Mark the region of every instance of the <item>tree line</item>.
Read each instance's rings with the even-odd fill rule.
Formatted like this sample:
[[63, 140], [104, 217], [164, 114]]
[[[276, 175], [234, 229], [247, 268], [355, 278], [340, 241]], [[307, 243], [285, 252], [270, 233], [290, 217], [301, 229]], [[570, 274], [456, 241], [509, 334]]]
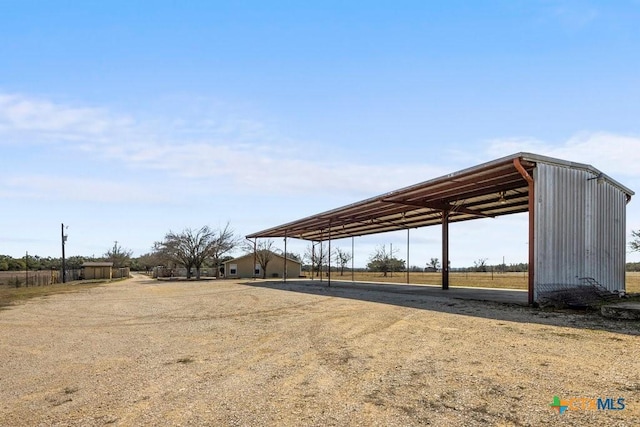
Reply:
[[[230, 253], [240, 246], [248, 253], [255, 251], [257, 263], [261, 266], [263, 275], [266, 274], [267, 267], [276, 253], [282, 253], [275, 246], [273, 240], [262, 240], [254, 245], [249, 242], [241, 243], [242, 239], [236, 236], [228, 223], [222, 228], [216, 229], [206, 226], [196, 229], [187, 228], [179, 232], [168, 231], [163, 239], [154, 243], [152, 251], [137, 257], [132, 257], [132, 251], [119, 245], [117, 241], [101, 257], [85, 256], [72, 256], [65, 259], [66, 269], [79, 269], [84, 262], [97, 261], [106, 261], [113, 262], [115, 268], [128, 267], [135, 271], [149, 271], [158, 265], [170, 268], [180, 266], [186, 269], [188, 279], [192, 275], [191, 270], [195, 269], [196, 278], [200, 278], [203, 267], [214, 268], [215, 276], [219, 278], [220, 268], [223, 262], [232, 259]], [[0, 255], [0, 271], [49, 270], [58, 270], [62, 268], [62, 258], [44, 257], [33, 255], [17, 258], [6, 255]], [[398, 251], [382, 245], [378, 247], [370, 254], [366, 269], [375, 272], [380, 272], [385, 276], [392, 271], [406, 271], [406, 261], [395, 256]], [[326, 243], [311, 243], [303, 256], [293, 253], [286, 253], [287, 257], [303, 263], [303, 269], [310, 270], [316, 274], [329, 265], [329, 253]], [[528, 269], [528, 263], [502, 264], [488, 265], [486, 257], [475, 260], [473, 266], [451, 269], [451, 271], [472, 272], [522, 272]], [[350, 253], [340, 248], [332, 249], [333, 269], [343, 274], [353, 257]], [[437, 271], [442, 268], [439, 258], [433, 257], [428, 260], [423, 267], [414, 265], [409, 267], [409, 271]], [[632, 237], [629, 246], [632, 251], [640, 251], [640, 230], [632, 231]], [[640, 263], [626, 263], [626, 271], [640, 271]]]

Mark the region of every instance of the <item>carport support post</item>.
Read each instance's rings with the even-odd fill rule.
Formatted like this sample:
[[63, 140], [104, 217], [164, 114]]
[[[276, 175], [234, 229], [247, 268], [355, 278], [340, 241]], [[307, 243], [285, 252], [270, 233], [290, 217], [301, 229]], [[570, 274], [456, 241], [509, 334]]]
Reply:
[[320, 254], [319, 265], [319, 269], [318, 274], [319, 272], [320, 281], [322, 284], [323, 278], [323, 252], [324, 244], [323, 246], [324, 241], [323, 237], [321, 234], [320, 247]]
[[313, 241], [311, 241], [311, 253], [312, 251], [311, 258], [311, 280], [313, 280], [314, 270], [316, 260], [315, 255], [315, 242]]
[[284, 243], [284, 259], [283, 276], [283, 280], [286, 284], [287, 276], [287, 237], [286, 232], [285, 230]]
[[449, 208], [443, 210], [442, 231], [442, 289], [445, 290], [449, 289], [449, 225]]
[[331, 284], [331, 224], [329, 224], [329, 228], [328, 255], [328, 276], [327, 274], [328, 280], [328, 285], [330, 288]]
[[411, 283], [410, 282], [410, 270], [409, 263], [410, 243], [410, 230], [411, 229], [407, 228], [407, 260], [406, 264], [407, 278], [407, 284]]
[[351, 255], [352, 267], [352, 282], [354, 282], [354, 245], [354, 238], [352, 235], [352, 251]]
[[534, 304], [534, 290], [535, 268], [535, 190], [534, 181], [532, 177], [522, 165], [519, 158], [515, 158], [513, 161], [515, 167], [518, 171], [528, 183], [528, 210], [529, 216], [528, 220], [529, 224], [528, 248], [529, 252], [528, 261], [528, 301], [529, 305]]
[[257, 238], [254, 238], [254, 253], [253, 268], [253, 272], [252, 276], [254, 281], [256, 278], [255, 268], [257, 261]]

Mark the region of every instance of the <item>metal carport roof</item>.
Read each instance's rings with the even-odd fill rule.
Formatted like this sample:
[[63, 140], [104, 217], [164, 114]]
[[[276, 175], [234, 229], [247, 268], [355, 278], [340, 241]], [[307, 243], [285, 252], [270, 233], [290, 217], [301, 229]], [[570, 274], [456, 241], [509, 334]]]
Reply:
[[[443, 212], [449, 211], [448, 223], [527, 212], [529, 208], [529, 184], [522, 171], [530, 175], [538, 162], [558, 164], [590, 171], [597, 177], [604, 177], [602, 173], [591, 166], [529, 153], [518, 153], [512, 155], [358, 202], [251, 234], [247, 238], [293, 237], [306, 240], [319, 241], [387, 232], [442, 224]], [[607, 176], [609, 181], [631, 196], [633, 192]]]

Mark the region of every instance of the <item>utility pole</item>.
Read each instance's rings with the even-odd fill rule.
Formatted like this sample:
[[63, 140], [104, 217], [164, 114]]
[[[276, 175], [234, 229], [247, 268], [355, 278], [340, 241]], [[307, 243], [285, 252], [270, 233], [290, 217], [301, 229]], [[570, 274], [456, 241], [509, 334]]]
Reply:
[[61, 233], [62, 255], [62, 283], [66, 283], [66, 274], [65, 255], [65, 244], [67, 237], [64, 233], [64, 225], [62, 222], [61, 227]]
[[25, 287], [28, 287], [28, 266], [28, 251], [26, 251], [25, 260]]

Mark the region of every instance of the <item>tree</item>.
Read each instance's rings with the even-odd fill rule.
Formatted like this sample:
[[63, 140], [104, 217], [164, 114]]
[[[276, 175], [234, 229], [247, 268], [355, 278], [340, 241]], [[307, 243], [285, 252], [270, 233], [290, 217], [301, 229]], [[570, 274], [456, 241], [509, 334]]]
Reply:
[[187, 272], [187, 279], [191, 278], [191, 269], [196, 267], [196, 278], [200, 279], [200, 271], [203, 264], [211, 255], [217, 237], [216, 232], [207, 226], [204, 226], [197, 231], [188, 228], [179, 233], [170, 232], [166, 234], [164, 240], [160, 242], [155, 242], [154, 249], [161, 254], [161, 256], [167, 260], [172, 261], [185, 267]]
[[193, 261], [189, 247], [183, 238], [183, 233], [175, 233], [171, 231], [166, 234], [163, 241], [154, 243], [154, 250], [163, 261], [163, 263], [173, 263], [184, 266], [187, 271], [187, 278], [190, 278], [191, 273], [190, 272], [193, 265]]
[[115, 241], [113, 248], [109, 249], [104, 255], [105, 259], [109, 262], [113, 262], [113, 268], [118, 268], [129, 267], [131, 264], [131, 259], [132, 251], [119, 246], [117, 241]]
[[255, 251], [256, 261], [260, 266], [262, 271], [262, 278], [265, 279], [266, 277], [267, 266], [276, 254], [274, 245], [275, 245], [274, 241], [270, 240], [262, 241], [258, 242], [255, 247]]
[[397, 271], [405, 269], [405, 261], [394, 257], [390, 250], [388, 253], [385, 245], [377, 248], [370, 258], [367, 266], [368, 270], [382, 272], [385, 278], [389, 271]]
[[77, 270], [82, 268], [82, 264], [86, 261], [85, 257], [77, 255], [75, 256], [71, 256], [67, 258], [66, 257], [65, 265], [66, 269], [73, 270]]
[[351, 261], [352, 257], [350, 253], [343, 251], [339, 248], [337, 248], [336, 251], [335, 258], [336, 262], [340, 269], [340, 276], [344, 275], [344, 269], [347, 264]]
[[632, 231], [633, 240], [630, 242], [630, 247], [632, 251], [640, 251], [640, 230], [635, 230], [637, 231]]
[[305, 253], [304, 258], [306, 260], [310, 263], [312, 271], [312, 277], [315, 270], [316, 276], [319, 276], [323, 265], [328, 264], [328, 253], [327, 246], [322, 243], [316, 244], [312, 244], [308, 246]]
[[235, 235], [233, 231], [229, 226], [228, 222], [224, 228], [215, 231], [209, 252], [209, 256], [215, 269], [215, 277], [218, 278], [220, 271], [220, 266], [225, 256], [239, 244], [239, 240]]
[[438, 258], [431, 258], [429, 262], [427, 264], [427, 269], [433, 271], [437, 271], [440, 267], [440, 263]]
[[137, 258], [132, 259], [131, 267], [133, 270], [140, 271], [144, 270], [145, 272], [149, 273], [153, 268], [162, 264], [161, 254], [157, 252], [151, 252], [142, 255]]
[[11, 271], [21, 271], [25, 270], [25, 263], [24, 259], [17, 259], [10, 257], [9, 256], [7, 260], [8, 266], [8, 270]]
[[486, 272], [487, 270], [486, 261], [487, 263], [487, 258], [481, 258], [475, 261], [474, 262], [474, 270], [477, 272]]

